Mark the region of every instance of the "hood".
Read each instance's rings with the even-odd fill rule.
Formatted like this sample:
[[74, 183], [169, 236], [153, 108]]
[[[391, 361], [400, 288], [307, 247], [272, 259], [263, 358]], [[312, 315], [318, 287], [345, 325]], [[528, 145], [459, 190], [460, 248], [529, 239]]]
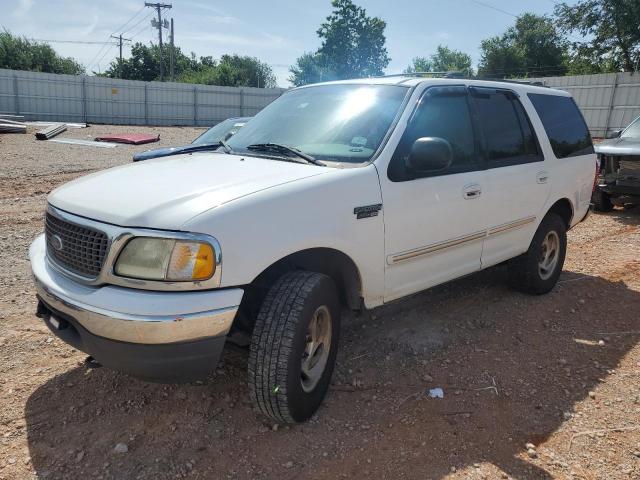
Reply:
[[48, 202], [55, 207], [77, 215], [104, 222], [123, 226], [178, 230], [186, 221], [205, 211], [242, 197], [283, 184], [329, 172], [331, 168], [260, 158], [207, 152], [168, 157], [116, 167], [79, 178], [56, 189], [48, 196]]
[[134, 162], [155, 158], [179, 154], [187, 149], [193, 148], [194, 147], [193, 143], [188, 145], [161, 148], [148, 150], [134, 154], [133, 159]]
[[614, 155], [640, 155], [640, 139], [631, 137], [621, 137], [612, 139], [605, 140], [594, 146], [595, 152], [599, 154]]

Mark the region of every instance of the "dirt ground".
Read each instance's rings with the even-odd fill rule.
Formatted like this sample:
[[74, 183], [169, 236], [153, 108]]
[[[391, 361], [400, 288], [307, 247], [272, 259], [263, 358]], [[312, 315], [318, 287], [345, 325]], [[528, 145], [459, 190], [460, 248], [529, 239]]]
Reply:
[[[508, 290], [503, 266], [488, 270], [359, 316], [346, 318], [336, 373], [326, 403], [308, 424], [279, 428], [263, 422], [252, 413], [245, 382], [248, 351], [227, 347], [221, 364], [206, 382], [184, 385], [158, 385], [139, 381], [103, 368], [85, 369], [84, 356], [53, 337], [34, 313], [36, 305], [27, 256], [28, 243], [41, 231], [46, 194], [55, 186], [91, 171], [130, 161], [133, 152], [148, 148], [128, 146], [106, 149], [39, 142], [31, 134], [0, 136], [0, 479], [177, 479], [333, 479], [337, 478], [470, 479], [515, 478], [640, 479], [640, 208], [593, 215], [569, 233], [569, 248], [564, 271], [556, 289], [546, 296], [531, 297]], [[162, 145], [186, 143], [200, 132], [191, 128], [145, 128], [94, 126], [88, 129], [67, 131], [63, 136], [82, 138], [123, 130], [160, 132]], [[428, 398], [427, 391], [438, 386], [444, 389], [444, 399]]]

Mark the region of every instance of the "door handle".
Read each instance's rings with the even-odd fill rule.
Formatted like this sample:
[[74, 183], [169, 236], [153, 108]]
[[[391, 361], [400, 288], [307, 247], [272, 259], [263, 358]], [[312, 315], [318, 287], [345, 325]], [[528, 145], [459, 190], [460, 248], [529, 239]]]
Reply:
[[482, 192], [480, 185], [476, 184], [470, 184], [472, 185], [468, 185], [463, 188], [463, 198], [468, 200], [475, 199], [480, 197]]
[[538, 184], [546, 184], [549, 178], [549, 173], [545, 171], [540, 171], [542, 172], [538, 172], [536, 176], [536, 180]]

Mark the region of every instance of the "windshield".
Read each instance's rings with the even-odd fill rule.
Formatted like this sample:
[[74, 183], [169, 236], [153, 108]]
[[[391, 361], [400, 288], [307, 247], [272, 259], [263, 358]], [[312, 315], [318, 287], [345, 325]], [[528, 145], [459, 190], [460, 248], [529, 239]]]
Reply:
[[640, 117], [638, 117], [627, 127], [621, 135], [621, 137], [626, 138], [628, 137], [633, 138], [640, 138]]
[[408, 91], [408, 87], [392, 85], [333, 84], [302, 88], [284, 94], [259, 113], [242, 129], [227, 142], [234, 151], [256, 154], [256, 150], [246, 149], [252, 145], [270, 143], [292, 147], [319, 160], [339, 162], [362, 163], [371, 159], [390, 127]]
[[229, 136], [233, 135], [241, 128], [245, 125], [249, 118], [233, 118], [225, 120], [207, 130], [192, 142], [193, 145], [206, 144], [219, 142], [221, 139], [225, 139]]

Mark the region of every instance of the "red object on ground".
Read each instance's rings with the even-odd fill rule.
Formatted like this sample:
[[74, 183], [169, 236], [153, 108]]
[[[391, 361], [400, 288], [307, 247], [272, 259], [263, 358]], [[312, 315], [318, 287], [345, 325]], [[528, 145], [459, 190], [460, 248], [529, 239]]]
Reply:
[[100, 141], [120, 143], [132, 144], [136, 145], [150, 143], [154, 142], [159, 141], [160, 135], [142, 134], [116, 134], [114, 135], [107, 135], [94, 138], [96, 141]]

